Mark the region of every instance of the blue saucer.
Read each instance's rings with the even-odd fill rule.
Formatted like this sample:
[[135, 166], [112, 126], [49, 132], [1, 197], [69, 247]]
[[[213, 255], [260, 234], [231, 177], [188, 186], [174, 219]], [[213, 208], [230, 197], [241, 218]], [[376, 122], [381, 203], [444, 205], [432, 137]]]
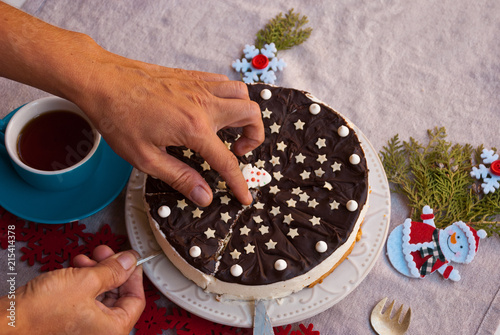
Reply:
[[[5, 150], [0, 145], [0, 206], [16, 216], [33, 222], [54, 224], [71, 222], [85, 218], [101, 210], [114, 200], [119, 194], [128, 181], [132, 169], [131, 165], [115, 153], [103, 139], [102, 160], [94, 173], [86, 183], [76, 188], [66, 191], [54, 192], [39, 190], [26, 183], [15, 171]], [[17, 109], [3, 119], [4, 122], [8, 121]]]

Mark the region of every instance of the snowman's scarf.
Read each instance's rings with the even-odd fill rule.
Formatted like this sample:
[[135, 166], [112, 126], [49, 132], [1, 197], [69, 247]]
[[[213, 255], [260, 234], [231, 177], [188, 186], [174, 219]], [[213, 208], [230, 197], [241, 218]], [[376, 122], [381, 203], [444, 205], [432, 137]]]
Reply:
[[424, 276], [432, 272], [432, 268], [433, 268], [438, 259], [443, 262], [446, 260], [444, 255], [439, 244], [439, 233], [437, 228], [433, 233], [432, 239], [433, 247], [423, 248], [420, 249], [420, 255], [424, 258], [430, 255], [430, 257], [425, 261], [420, 270], [420, 275]]

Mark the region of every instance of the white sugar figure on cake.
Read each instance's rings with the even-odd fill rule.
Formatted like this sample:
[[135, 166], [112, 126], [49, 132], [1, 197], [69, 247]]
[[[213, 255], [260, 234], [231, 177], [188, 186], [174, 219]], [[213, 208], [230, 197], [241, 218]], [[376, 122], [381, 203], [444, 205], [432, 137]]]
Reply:
[[242, 72], [244, 76], [243, 81], [248, 84], [260, 81], [269, 84], [274, 84], [276, 78], [275, 71], [279, 70], [282, 71], [286, 64], [282, 59], [278, 59], [276, 56], [277, 49], [274, 43], [266, 44], [259, 50], [253, 45], [246, 45], [243, 51], [245, 57], [241, 60], [237, 60], [233, 62], [232, 67], [238, 72]]
[[396, 227], [389, 236], [387, 242], [387, 254], [392, 265], [401, 273], [409, 277], [418, 278], [423, 278], [427, 275], [437, 270], [444, 278], [456, 281], [460, 280], [460, 274], [449, 264], [452, 262], [468, 264], [472, 261], [478, 249], [479, 240], [486, 237], [486, 233], [483, 229], [478, 231], [461, 221], [456, 222], [444, 229], [435, 228], [433, 210], [428, 206], [424, 206], [421, 218], [423, 222], [417, 222], [406, 219], [404, 223]]
[[242, 173], [246, 181], [249, 188], [257, 188], [262, 187], [270, 183], [272, 179], [271, 175], [263, 169], [260, 169], [251, 165], [252, 164], [245, 164], [242, 169]]
[[[492, 193], [496, 191], [494, 190], [500, 188], [500, 164], [499, 155], [494, 153], [494, 151], [492, 150], [483, 149], [481, 156], [483, 160], [484, 165], [479, 163], [479, 168], [473, 167], [470, 175], [478, 179], [483, 179], [484, 182], [481, 184], [484, 194]], [[484, 164], [491, 164], [487, 168]]]

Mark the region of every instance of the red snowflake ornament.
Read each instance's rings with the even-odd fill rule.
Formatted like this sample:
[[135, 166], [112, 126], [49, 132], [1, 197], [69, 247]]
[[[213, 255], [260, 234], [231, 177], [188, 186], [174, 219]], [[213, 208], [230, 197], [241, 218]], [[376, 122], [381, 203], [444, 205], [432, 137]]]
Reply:
[[291, 325], [287, 325], [286, 328], [283, 328], [283, 326], [281, 326], [273, 328], [274, 332], [275, 335], [289, 335], [292, 327]]
[[[302, 324], [300, 324], [299, 327], [303, 334], [304, 335], [320, 335], [320, 333], [321, 332], [313, 330], [314, 326], [313, 324], [309, 324], [307, 328]], [[295, 335], [303, 335], [298, 331], [296, 332], [291, 332], [293, 333], [291, 335], [297, 334]]]
[[156, 301], [160, 299], [161, 297], [158, 290], [154, 286], [147, 277], [143, 277], [146, 304], [145, 309], [134, 327], [137, 330], [136, 335], [150, 335], [155, 334], [159, 335], [163, 333], [163, 330], [169, 329], [169, 325], [166, 316], [167, 312], [166, 308], [158, 308]]
[[83, 252], [85, 247], [79, 244], [80, 239], [83, 239], [88, 234], [84, 232], [86, 226], [77, 222], [62, 224], [38, 224], [30, 223], [28, 228], [24, 232], [28, 242], [27, 247], [21, 247], [22, 256], [21, 261], [28, 261], [29, 266], [33, 266], [36, 261], [42, 264], [40, 271], [48, 271], [63, 268], [62, 263]]
[[96, 247], [103, 244], [108, 246], [116, 253], [122, 250], [123, 246], [127, 240], [127, 237], [124, 235], [115, 234], [111, 231], [111, 227], [107, 224], [106, 224], [101, 227], [101, 229], [94, 234], [87, 234], [84, 238], [85, 245], [85, 249], [84, 253], [90, 256], [93, 252]]

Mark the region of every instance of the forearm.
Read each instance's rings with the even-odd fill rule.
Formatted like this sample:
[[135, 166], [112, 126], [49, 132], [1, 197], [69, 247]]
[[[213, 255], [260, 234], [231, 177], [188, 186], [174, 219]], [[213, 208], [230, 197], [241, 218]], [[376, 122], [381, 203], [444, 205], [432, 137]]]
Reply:
[[0, 1], [0, 76], [14, 80], [62, 97], [69, 99], [88, 84], [97, 57], [105, 52], [91, 38], [86, 35], [66, 30], [53, 26], [35, 18]]

